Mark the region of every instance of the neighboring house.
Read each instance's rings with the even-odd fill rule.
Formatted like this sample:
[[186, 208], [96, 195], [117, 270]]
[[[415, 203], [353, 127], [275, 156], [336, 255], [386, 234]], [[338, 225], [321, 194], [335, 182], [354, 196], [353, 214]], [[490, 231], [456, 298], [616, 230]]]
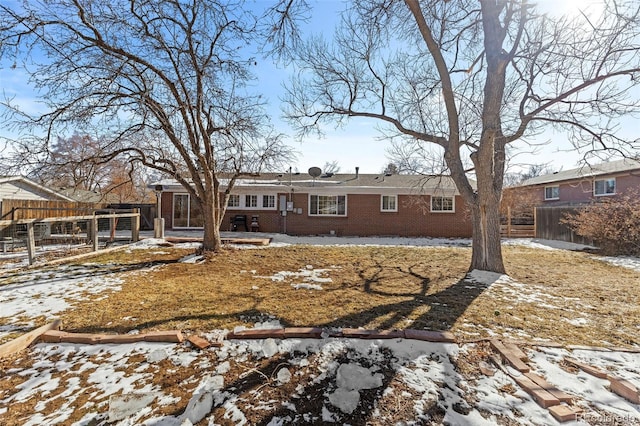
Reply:
[[85, 203], [104, 204], [119, 204], [120, 200], [116, 194], [107, 193], [106, 195], [99, 192], [86, 190], [70, 187], [63, 187], [61, 188], [56, 188], [57, 191], [76, 201]]
[[[471, 237], [472, 226], [468, 211], [451, 178], [447, 176], [431, 176], [368, 174], [359, 174], [356, 169], [356, 174], [332, 174], [313, 177], [305, 173], [262, 174], [239, 179], [232, 190], [222, 230], [257, 230], [264, 232], [304, 235], [378, 236], [386, 235], [405, 236], [453, 237]], [[199, 208], [191, 201], [190, 196], [175, 180], [165, 180], [149, 185], [150, 189], [162, 185], [161, 209], [166, 228], [174, 230], [201, 228], [203, 223]]]
[[[42, 201], [63, 201], [70, 202], [75, 200], [59, 192], [41, 185], [27, 178], [19, 176], [0, 176], [0, 211], [4, 215], [6, 212], [3, 203], [9, 200]], [[11, 219], [10, 217], [4, 218], [1, 219]]]
[[514, 187], [506, 188], [505, 191], [518, 195], [533, 205], [542, 206], [573, 205], [584, 204], [620, 194], [634, 188], [640, 190], [640, 161], [627, 159], [594, 165], [588, 165], [578, 168], [540, 176], [529, 179]]

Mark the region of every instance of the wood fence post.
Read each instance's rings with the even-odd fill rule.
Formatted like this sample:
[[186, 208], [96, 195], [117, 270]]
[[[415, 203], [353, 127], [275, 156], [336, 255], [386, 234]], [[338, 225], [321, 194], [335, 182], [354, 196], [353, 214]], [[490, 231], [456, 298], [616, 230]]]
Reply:
[[98, 251], [99, 242], [98, 239], [98, 218], [94, 215], [92, 219], [91, 220], [91, 236], [93, 247], [93, 251]]
[[134, 208], [133, 210], [136, 215], [132, 217], [132, 242], [138, 242], [139, 240], [140, 226], [140, 209], [138, 208]]
[[[115, 241], [117, 222], [117, 218], [115, 217], [110, 217], [109, 221], [110, 227], [110, 242], [114, 242]], [[110, 214], [114, 214], [116, 210], [109, 210]]]
[[537, 238], [537, 207], [534, 206], [533, 209], [533, 220], [534, 224], [533, 235], [534, 238]]
[[34, 225], [32, 221], [27, 224], [27, 248], [29, 265], [32, 265], [35, 261], [35, 238]]
[[511, 208], [509, 205], [507, 208], [507, 235], [510, 239], [511, 235]]

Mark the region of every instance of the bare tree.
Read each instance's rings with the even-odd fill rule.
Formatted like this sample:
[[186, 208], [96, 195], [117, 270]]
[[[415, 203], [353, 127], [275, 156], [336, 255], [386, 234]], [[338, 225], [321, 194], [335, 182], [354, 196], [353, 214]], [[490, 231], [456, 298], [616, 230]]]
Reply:
[[338, 161], [336, 160], [332, 160], [334, 161], [326, 161], [322, 169], [325, 174], [335, 174], [340, 172], [341, 168]]
[[527, 171], [513, 172], [509, 173], [505, 173], [504, 178], [504, 187], [515, 186], [520, 184], [529, 179], [540, 176], [548, 174], [555, 173], [548, 163], [542, 163], [540, 164], [530, 164]]
[[88, 135], [75, 134], [68, 138], [58, 137], [56, 141], [51, 144], [47, 157], [34, 166], [29, 176], [48, 186], [60, 188], [70, 188], [98, 193], [104, 196], [108, 194], [118, 197], [119, 202], [143, 202], [152, 192], [146, 188], [142, 167], [136, 167], [124, 158], [117, 157], [106, 162], [101, 160], [105, 154], [102, 150], [103, 142]]
[[[625, 141], [617, 132], [618, 118], [640, 112], [639, 99], [629, 91], [640, 82], [640, 49], [639, 3], [634, 1], [606, 1], [605, 10], [598, 16], [557, 17], [542, 15], [528, 1], [506, 0], [474, 0], [421, 2], [417, 0], [356, 0], [346, 15], [331, 44], [319, 38], [313, 38], [297, 51], [296, 61], [300, 68], [299, 76], [288, 85], [286, 113], [302, 134], [316, 131], [327, 122], [339, 124], [352, 117], [370, 118], [387, 125], [385, 135], [403, 139], [415, 144], [435, 146], [471, 211], [473, 220], [473, 250], [470, 269], [505, 272], [501, 250], [499, 210], [508, 147], [522, 143], [548, 125], [567, 130], [575, 146], [596, 150], [611, 149], [626, 153], [638, 147], [638, 141]], [[465, 164], [470, 159], [471, 170]]]
[[383, 173], [386, 175], [395, 175], [400, 174], [400, 169], [395, 163], [391, 162], [387, 164], [388, 165], [384, 168]]
[[33, 117], [13, 108], [13, 118], [18, 117], [24, 126], [43, 126], [46, 135], [43, 140], [21, 145], [30, 153], [46, 155], [51, 141], [67, 129], [95, 129], [91, 134], [102, 134], [100, 162], [123, 156], [133, 164], [145, 166], [175, 178], [185, 189], [204, 216], [204, 250], [218, 250], [221, 246], [219, 230], [223, 219], [229, 195], [237, 178], [245, 174], [268, 170], [281, 160], [286, 160], [291, 151], [282, 143], [282, 136], [273, 131], [264, 107], [265, 99], [251, 91], [252, 67], [255, 63], [249, 52], [250, 47], [262, 43], [267, 34], [259, 30], [257, 16], [240, 1], [117, 0], [105, 2], [86, 0], [28, 0], [19, 7], [0, 5], [0, 58], [10, 58], [18, 63], [22, 59], [35, 86], [40, 89], [48, 107], [46, 112]]

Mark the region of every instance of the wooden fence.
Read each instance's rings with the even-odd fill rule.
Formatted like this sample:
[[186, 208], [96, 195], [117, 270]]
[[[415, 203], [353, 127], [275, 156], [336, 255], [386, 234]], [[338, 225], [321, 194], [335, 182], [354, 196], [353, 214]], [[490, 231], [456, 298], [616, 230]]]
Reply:
[[559, 206], [555, 207], [536, 207], [536, 237], [541, 239], [556, 240], [588, 245], [592, 245], [593, 241], [578, 235], [567, 226], [561, 223], [561, 219], [566, 215], [576, 213], [581, 208], [578, 206]]
[[512, 210], [508, 206], [505, 221], [501, 226], [501, 236], [509, 238], [536, 238], [536, 217], [535, 210], [530, 214], [512, 214]]
[[18, 200], [6, 199], [1, 202], [0, 220], [10, 220], [37, 219], [68, 216], [74, 216], [92, 214], [94, 210], [107, 208], [107, 204], [102, 204], [78, 202], [57, 201], [43, 200]]

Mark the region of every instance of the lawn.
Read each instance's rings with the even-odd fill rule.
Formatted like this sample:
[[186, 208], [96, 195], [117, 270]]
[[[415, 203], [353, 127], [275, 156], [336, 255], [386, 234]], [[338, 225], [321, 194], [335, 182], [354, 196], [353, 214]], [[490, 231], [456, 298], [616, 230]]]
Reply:
[[228, 249], [203, 263], [187, 263], [179, 261], [191, 252], [185, 249], [139, 250], [116, 252], [91, 259], [93, 263], [115, 264], [128, 272], [122, 275], [122, 287], [105, 298], [101, 292], [76, 302], [61, 315], [66, 329], [81, 332], [127, 332], [133, 329], [178, 329], [192, 332], [252, 325], [256, 322], [277, 318], [284, 326], [359, 327], [367, 328], [451, 330], [461, 342], [497, 335], [527, 341], [548, 341], [563, 344], [627, 347], [640, 344], [638, 333], [640, 325], [640, 272], [608, 264], [590, 253], [559, 250], [542, 250], [517, 246], [505, 246], [505, 260], [509, 276], [482, 277], [478, 282], [465, 280], [471, 250], [464, 247], [293, 246], [261, 249]]
[[[521, 244], [504, 245], [508, 276], [475, 271], [467, 275], [470, 252], [464, 241], [443, 246], [335, 246], [295, 245], [260, 248], [230, 248], [200, 263], [190, 247], [158, 247], [143, 244], [62, 265], [8, 270], [0, 280], [0, 339], [6, 340], [59, 316], [66, 331], [120, 333], [175, 329], [214, 340], [221, 330], [238, 327], [316, 326], [326, 328], [411, 329], [452, 330], [458, 344], [422, 342], [410, 339], [364, 340], [346, 338], [227, 340], [222, 347], [197, 350], [189, 344], [148, 343], [114, 345], [40, 344], [0, 360], [0, 423], [8, 425], [69, 424], [146, 424], [150, 425], [219, 424], [350, 424], [357, 425], [426, 424], [547, 425], [556, 421], [518, 386], [510, 374], [494, 366], [495, 376], [479, 368], [493, 363], [487, 337], [518, 341], [530, 360], [531, 369], [570, 395], [588, 424], [600, 424], [605, 418], [627, 423], [640, 420], [636, 405], [612, 393], [608, 380], [594, 378], [569, 366], [563, 359], [573, 357], [636, 384], [640, 381], [638, 285], [640, 273], [591, 253], [541, 249]], [[571, 345], [607, 347], [614, 351], [600, 351]]]

